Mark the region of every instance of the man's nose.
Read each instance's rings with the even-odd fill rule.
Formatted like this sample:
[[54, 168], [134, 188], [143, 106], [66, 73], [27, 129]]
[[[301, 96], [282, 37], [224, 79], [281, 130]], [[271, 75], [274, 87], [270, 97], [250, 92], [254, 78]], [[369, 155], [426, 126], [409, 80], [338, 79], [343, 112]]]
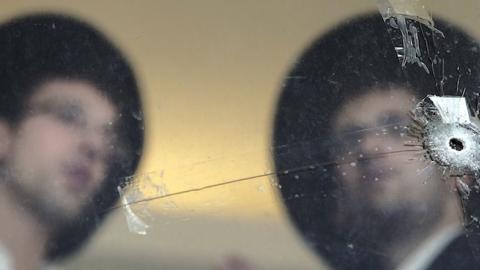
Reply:
[[105, 143], [104, 137], [93, 129], [83, 131], [81, 137], [80, 150], [84, 157], [91, 161], [95, 161], [101, 157], [106, 148]]
[[391, 150], [392, 146], [389, 145], [389, 140], [382, 134], [377, 133], [373, 132], [372, 134], [367, 134], [361, 137], [358, 141], [358, 148], [361, 154], [366, 157], [374, 155], [376, 155], [387, 152], [387, 151]]

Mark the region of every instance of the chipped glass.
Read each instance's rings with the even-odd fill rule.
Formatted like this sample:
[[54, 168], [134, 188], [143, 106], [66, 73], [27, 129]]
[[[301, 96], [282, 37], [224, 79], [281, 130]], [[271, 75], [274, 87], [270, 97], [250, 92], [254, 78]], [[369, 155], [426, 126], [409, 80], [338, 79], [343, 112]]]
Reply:
[[146, 235], [147, 234], [147, 230], [150, 226], [132, 210], [130, 205], [131, 203], [141, 199], [137, 196], [133, 196], [133, 198], [129, 199], [127, 199], [126, 193], [123, 188], [119, 187], [117, 187], [119, 193], [121, 197], [121, 203], [124, 210], [126, 220], [128, 228], [130, 232], [142, 235]]
[[[443, 33], [434, 27], [433, 19], [422, 1], [416, 0], [377, 0], [377, 6], [387, 26], [390, 33], [399, 59], [404, 67], [408, 64], [416, 64], [425, 70], [425, 72], [430, 73], [429, 67], [425, 63], [430, 55], [425, 56], [425, 54], [431, 54], [435, 53], [435, 48], [429, 36], [438, 35], [443, 37]], [[424, 48], [421, 50], [421, 41]], [[422, 58], [422, 50], [424, 55]]]

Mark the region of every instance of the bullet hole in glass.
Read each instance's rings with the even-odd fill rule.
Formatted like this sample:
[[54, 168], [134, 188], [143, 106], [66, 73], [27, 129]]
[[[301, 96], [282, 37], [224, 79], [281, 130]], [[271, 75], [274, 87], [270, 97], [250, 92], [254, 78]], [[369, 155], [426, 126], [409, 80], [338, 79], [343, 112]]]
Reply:
[[464, 145], [463, 141], [457, 138], [451, 138], [449, 142], [449, 146], [453, 149], [457, 151], [462, 151], [464, 149]]

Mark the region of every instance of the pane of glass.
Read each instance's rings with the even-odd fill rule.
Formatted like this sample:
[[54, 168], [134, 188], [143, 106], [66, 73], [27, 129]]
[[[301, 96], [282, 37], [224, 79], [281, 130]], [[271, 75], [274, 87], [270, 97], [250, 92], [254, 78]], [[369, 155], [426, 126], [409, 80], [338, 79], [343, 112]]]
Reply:
[[0, 229], [0, 268], [34, 269], [41, 266], [63, 269], [460, 269], [475, 269], [480, 259], [478, 163], [480, 146], [478, 110], [480, 64], [477, 1], [325, 1], [311, 0], [217, 1], [96, 1], [55, 2], [49, 1], [6, 1], [0, 15], [0, 83], [2, 87], [0, 119]]

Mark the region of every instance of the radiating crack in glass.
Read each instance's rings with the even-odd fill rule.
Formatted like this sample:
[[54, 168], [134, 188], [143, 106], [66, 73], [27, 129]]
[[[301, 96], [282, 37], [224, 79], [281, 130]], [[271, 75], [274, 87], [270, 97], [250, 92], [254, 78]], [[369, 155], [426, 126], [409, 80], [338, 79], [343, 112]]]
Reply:
[[[411, 111], [412, 123], [409, 127], [409, 134], [414, 137], [417, 138], [426, 151], [427, 157], [441, 167], [447, 176], [453, 176], [462, 177], [468, 175], [473, 175], [477, 180], [480, 169], [480, 130], [476, 120], [470, 115], [465, 97], [449, 96], [429, 96], [423, 100]], [[463, 196], [467, 198], [470, 193], [470, 189], [468, 185], [459, 180], [458, 186]]]
[[[419, 158], [425, 155], [424, 149], [420, 147], [402, 148], [389, 147], [379, 148], [375, 153], [361, 154], [347, 150], [352, 146], [344, 142], [357, 142], [358, 137], [369, 136], [375, 136], [379, 138], [395, 135], [403, 139], [403, 146], [414, 146], [407, 134], [408, 130], [407, 123], [402, 122], [347, 132], [336, 138], [328, 139], [320, 138], [313, 140], [275, 147], [265, 151], [271, 156], [276, 152], [286, 158], [297, 153], [314, 146], [323, 151], [339, 151], [346, 154], [332, 160], [315, 159], [314, 161], [306, 159], [302, 164], [279, 171], [271, 169], [256, 174], [251, 171], [245, 173], [244, 177], [232, 178], [223, 178], [213, 181], [212, 184], [193, 187], [188, 189], [171, 191], [167, 189], [167, 181], [176, 181], [172, 179], [165, 179], [163, 170], [129, 176], [125, 178], [129, 184], [121, 188], [122, 204], [107, 210], [123, 208], [131, 232], [145, 234], [149, 224], [143, 217], [142, 211], [148, 210], [146, 203], [162, 199], [166, 199], [185, 194], [207, 190], [248, 181], [262, 180], [266, 177], [271, 177], [270, 184], [276, 188], [283, 188], [274, 180], [276, 175], [295, 175], [294, 179], [301, 179], [298, 175], [303, 172], [315, 170], [323, 173], [328, 174], [342, 165], [355, 166], [359, 162], [382, 158], [393, 155], [408, 155], [406, 162], [418, 162]], [[228, 159], [229, 161], [244, 160], [244, 155], [237, 157], [231, 157], [208, 161], [195, 163], [195, 166], [220, 166]], [[262, 151], [256, 152], [246, 153], [246, 156], [260, 155]], [[189, 171], [193, 167], [185, 166], [182, 170]], [[142, 191], [146, 189], [151, 190], [149, 194]], [[142, 205], [132, 210], [133, 205]], [[299, 198], [301, 194], [299, 196], [285, 199], [294, 199]], [[161, 177], [162, 181], [158, 181]]]

